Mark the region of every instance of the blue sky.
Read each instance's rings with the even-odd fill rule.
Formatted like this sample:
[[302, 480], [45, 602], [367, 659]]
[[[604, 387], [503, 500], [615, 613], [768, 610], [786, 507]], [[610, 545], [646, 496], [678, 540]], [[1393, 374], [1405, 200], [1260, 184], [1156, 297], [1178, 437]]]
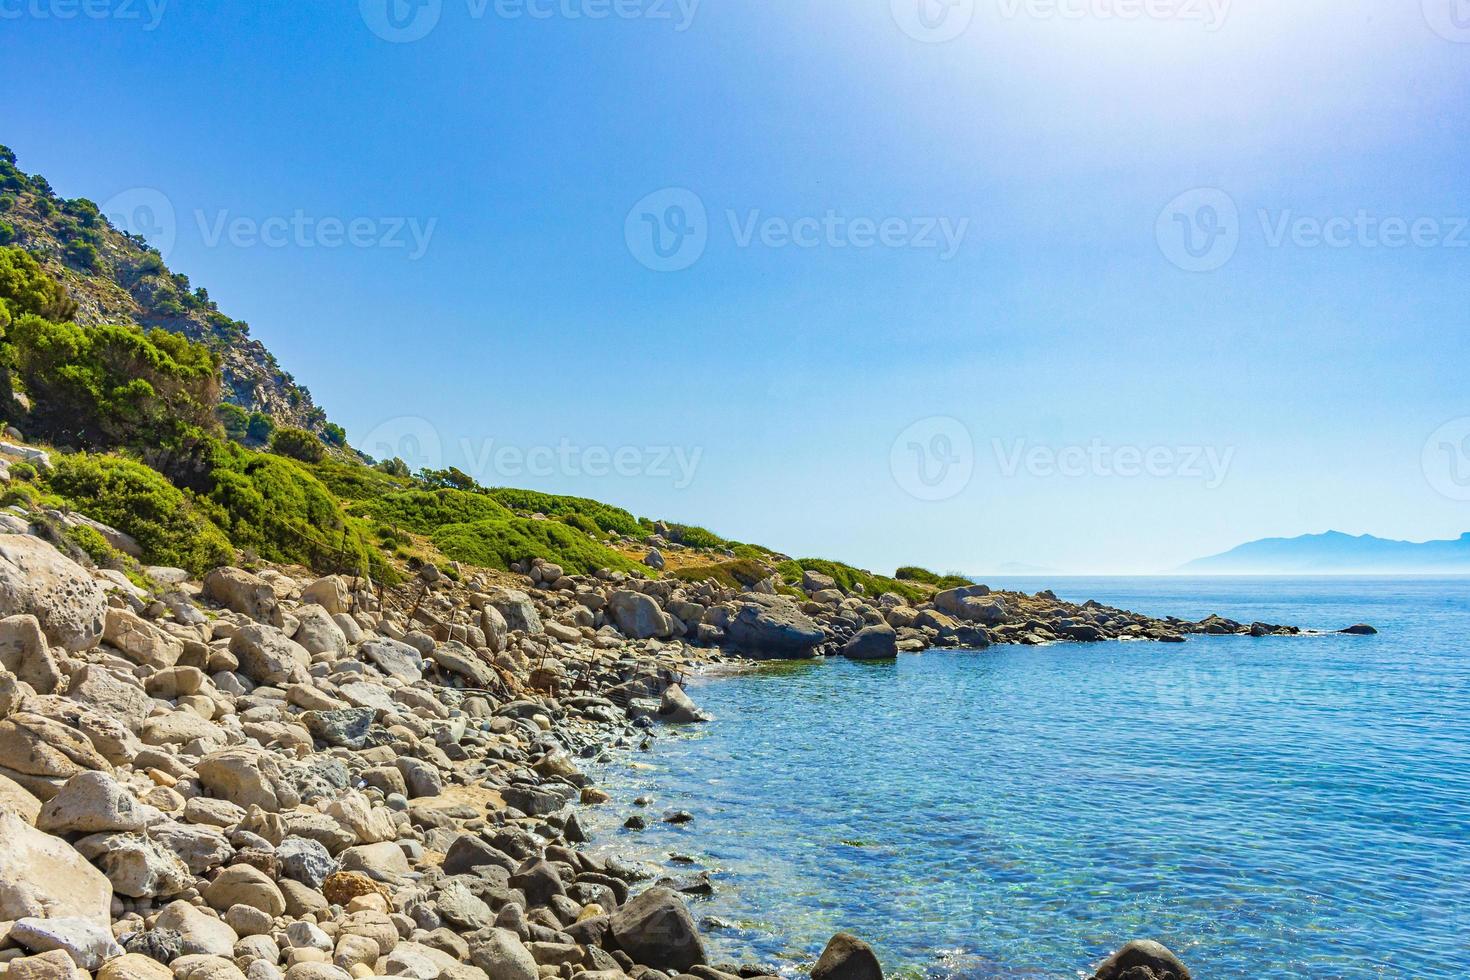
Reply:
[[400, 445], [472, 470], [484, 482], [584, 494], [803, 555], [834, 556], [883, 571], [903, 562], [978, 572], [1016, 561], [1070, 571], [1157, 571], [1256, 537], [1336, 529], [1421, 539], [1470, 531], [1469, 228], [1470, 13], [1452, 0], [953, 0], [840, 0], [762, 5], [718, 0], [391, 0], [293, 4], [78, 0], [0, 0], [0, 50], [12, 81], [0, 139], [65, 195], [125, 203], [162, 198], [174, 214], [168, 261], [254, 330], [358, 444]]

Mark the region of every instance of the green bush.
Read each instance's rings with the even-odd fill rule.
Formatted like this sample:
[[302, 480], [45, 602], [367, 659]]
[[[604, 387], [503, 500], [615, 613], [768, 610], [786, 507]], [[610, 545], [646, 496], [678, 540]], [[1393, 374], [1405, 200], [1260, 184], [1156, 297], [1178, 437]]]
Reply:
[[331, 445], [340, 448], [346, 446], [347, 442], [347, 437], [345, 429], [341, 426], [334, 423], [327, 422], [323, 427], [323, 436], [326, 442]]
[[85, 525], [79, 525], [65, 529], [65, 537], [91, 559], [94, 565], [100, 568], [107, 568], [119, 563], [120, 555], [95, 528]]
[[221, 403], [216, 409], [216, 416], [222, 425], [227, 436], [236, 441], [243, 441], [246, 437], [250, 421], [250, 415], [243, 409], [233, 404], [227, 403]]
[[488, 568], [508, 568], [512, 563], [538, 557], [554, 562], [573, 574], [588, 574], [600, 568], [612, 568], [631, 573], [648, 571], [614, 550], [590, 540], [584, 534], [557, 521], [506, 517], [470, 523], [445, 525], [432, 534], [433, 543], [449, 558]]
[[350, 501], [365, 501], [412, 488], [412, 481], [408, 477], [406, 465], [401, 475], [388, 474], [379, 467], [369, 467], [362, 464], [327, 457], [311, 467], [312, 473], [319, 479], [339, 498]]
[[65, 248], [64, 253], [67, 259], [82, 270], [90, 272], [97, 271], [100, 263], [100, 255], [96, 245], [83, 239], [77, 239], [68, 243]]
[[188, 437], [215, 429], [214, 409], [219, 400], [218, 360], [207, 348], [164, 330], [145, 331], [133, 325], [82, 326], [72, 323], [57, 323], [29, 314], [11, 324], [6, 339], [15, 377], [36, 405], [26, 423], [38, 435], [58, 443], [93, 448], [140, 447], [155, 448], [177, 446]]
[[233, 550], [224, 533], [195, 507], [191, 500], [156, 471], [139, 462], [117, 456], [80, 454], [58, 456], [47, 482], [50, 488], [68, 501], [72, 509], [133, 536], [144, 550], [144, 560], [152, 564], [182, 567], [196, 574], [233, 561]]
[[912, 566], [906, 566], [898, 569], [895, 574], [895, 578], [904, 581], [920, 582], [941, 589], [947, 589], [964, 587], [974, 584], [970, 579], [955, 574], [941, 575], [920, 567]]
[[627, 511], [590, 499], [546, 494], [534, 491], [505, 488], [495, 488], [484, 492], [511, 510], [527, 514], [538, 513], [550, 517], [559, 517], [571, 514], [580, 514], [588, 518], [601, 530], [638, 538], [646, 538], [650, 531]]
[[275, 429], [275, 422], [268, 416], [259, 412], [252, 412], [249, 417], [246, 433], [248, 439], [260, 443], [268, 443]]
[[14, 226], [8, 222], [0, 221], [0, 245], [7, 245], [15, 240], [16, 236], [16, 232]]
[[270, 449], [277, 453], [307, 463], [321, 462], [325, 455], [325, 448], [321, 439], [313, 433], [303, 429], [291, 427], [282, 427], [275, 430], [270, 439]]
[[34, 314], [54, 321], [67, 320], [76, 314], [77, 305], [70, 298], [61, 282], [45, 272], [30, 253], [18, 247], [0, 247], [0, 329], [27, 314]]
[[677, 524], [670, 524], [670, 530], [679, 532], [674, 539], [691, 548], [722, 549], [729, 547], [728, 541], [702, 527]]
[[334, 495], [302, 464], [282, 456], [257, 452], [227, 441], [211, 440], [205, 444], [192, 479], [202, 507], [238, 548], [249, 549], [267, 561], [304, 564], [316, 570], [370, 573], [381, 579], [385, 573], [382, 557], [368, 545], [369, 529], [364, 522], [350, 518]]
[[466, 524], [489, 520], [504, 520], [514, 517], [507, 509], [486, 495], [445, 488], [436, 490], [409, 490], [391, 493], [365, 501], [360, 510], [380, 521], [420, 534], [428, 535], [447, 525]]
[[736, 560], [707, 565], [689, 566], [673, 572], [674, 577], [690, 582], [713, 581], [727, 588], [746, 591], [770, 575], [769, 569], [754, 560]]
[[875, 598], [885, 592], [893, 592], [903, 597], [910, 603], [923, 602], [927, 597], [927, 591], [905, 582], [883, 576], [878, 576], [842, 563], [820, 559], [802, 559], [780, 563], [777, 570], [788, 584], [799, 584], [803, 571], [812, 571], [831, 576], [844, 591], [853, 592], [857, 585], [862, 585], [865, 594]]

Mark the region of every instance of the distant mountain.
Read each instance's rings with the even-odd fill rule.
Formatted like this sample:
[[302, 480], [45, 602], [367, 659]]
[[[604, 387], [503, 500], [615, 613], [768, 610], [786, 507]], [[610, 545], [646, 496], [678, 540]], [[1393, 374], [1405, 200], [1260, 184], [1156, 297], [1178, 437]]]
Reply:
[[1354, 536], [1334, 531], [1291, 538], [1269, 538], [1246, 543], [1225, 553], [1192, 561], [1180, 568], [1182, 572], [1213, 574], [1315, 573], [1320, 574], [1387, 573], [1402, 574], [1470, 573], [1470, 532], [1452, 540], [1413, 542], [1384, 539], [1368, 535]]

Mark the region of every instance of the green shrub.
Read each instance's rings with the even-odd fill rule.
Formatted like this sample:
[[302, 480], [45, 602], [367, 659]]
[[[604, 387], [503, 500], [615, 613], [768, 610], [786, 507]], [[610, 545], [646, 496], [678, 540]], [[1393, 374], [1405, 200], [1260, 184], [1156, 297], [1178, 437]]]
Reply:
[[11, 464], [9, 470], [12, 479], [27, 482], [33, 482], [39, 477], [39, 471], [32, 463], [22, 460]]
[[842, 563], [820, 559], [802, 559], [780, 563], [777, 570], [788, 584], [799, 584], [803, 571], [812, 571], [831, 576], [844, 591], [853, 592], [860, 584], [866, 594], [875, 598], [885, 592], [892, 592], [904, 597], [906, 601], [913, 603], [924, 601], [927, 597], [928, 592], [909, 583], [870, 573]]
[[222, 425], [227, 436], [236, 441], [241, 441], [245, 439], [250, 421], [250, 415], [243, 409], [233, 404], [227, 403], [221, 403], [216, 409], [215, 415]]
[[638, 538], [646, 538], [650, 531], [627, 511], [591, 499], [546, 494], [534, 491], [505, 488], [495, 488], [484, 492], [511, 510], [527, 514], [539, 513], [549, 517], [559, 517], [571, 514], [580, 514], [588, 518], [601, 530]]
[[303, 464], [282, 456], [257, 452], [227, 441], [211, 440], [205, 443], [191, 478], [202, 506], [238, 549], [248, 549], [267, 561], [303, 564], [319, 571], [344, 571], [384, 578], [388, 573], [381, 556], [369, 546], [370, 528], [362, 521], [348, 516], [335, 496]]
[[325, 448], [321, 439], [313, 433], [303, 429], [291, 427], [280, 427], [272, 434], [270, 440], [270, 449], [279, 454], [307, 463], [321, 462], [325, 455]]
[[77, 239], [68, 243], [64, 250], [64, 254], [68, 260], [78, 267], [89, 272], [97, 270], [100, 262], [100, 255], [96, 245], [83, 239]]
[[393, 476], [408, 477], [411, 475], [408, 467], [404, 460], [398, 457], [381, 461], [376, 464], [375, 468], [382, 472]]
[[78, 525], [66, 529], [65, 536], [69, 541], [87, 555], [98, 568], [112, 567], [119, 563], [120, 555], [95, 528], [85, 525]]
[[648, 571], [614, 550], [588, 539], [585, 534], [556, 521], [505, 517], [471, 523], [445, 525], [431, 535], [434, 543], [448, 558], [484, 567], [506, 569], [513, 563], [539, 557], [560, 565], [570, 574], [588, 574], [600, 568], [611, 568], [631, 573]]
[[446, 488], [435, 490], [409, 490], [391, 493], [365, 501], [360, 509], [378, 520], [420, 534], [428, 535], [447, 525], [467, 524], [488, 520], [506, 520], [513, 516], [506, 508], [486, 495]]
[[328, 422], [323, 427], [323, 437], [328, 444], [340, 448], [346, 446], [347, 442], [347, 437], [345, 429], [339, 425]]
[[971, 580], [955, 574], [941, 575], [920, 567], [912, 566], [906, 566], [898, 569], [895, 574], [895, 578], [902, 581], [910, 581], [923, 583], [941, 589], [947, 589], [964, 587], [974, 584]]
[[16, 236], [16, 232], [14, 226], [8, 222], [0, 221], [0, 245], [7, 245], [15, 240]]
[[0, 327], [27, 314], [33, 314], [54, 321], [67, 320], [76, 314], [77, 305], [68, 295], [62, 283], [47, 273], [30, 253], [18, 247], [0, 247]]
[[145, 331], [133, 325], [82, 326], [72, 323], [57, 323], [29, 314], [13, 322], [6, 335], [15, 376], [36, 405], [26, 423], [37, 435], [62, 444], [96, 448], [177, 446], [189, 436], [212, 430], [216, 426], [214, 410], [219, 400], [218, 360], [207, 348], [164, 330]]
[[189, 498], [155, 470], [139, 462], [118, 456], [78, 454], [58, 456], [47, 482], [52, 490], [67, 500], [72, 509], [135, 537], [144, 552], [144, 560], [152, 564], [182, 567], [196, 574], [233, 561], [233, 550], [225, 534], [193, 505]]
[[676, 524], [670, 524], [670, 529], [679, 532], [675, 538], [687, 547], [710, 549], [725, 549], [731, 543], [702, 527]]
[[259, 412], [253, 412], [249, 417], [246, 434], [250, 440], [260, 443], [268, 443], [275, 429], [275, 422], [268, 416]]
[[743, 591], [747, 591], [761, 581], [769, 577], [770, 571], [759, 562], [747, 560], [736, 560], [706, 565], [689, 566], [673, 572], [674, 577], [690, 582], [713, 581], [727, 588]]
[[327, 457], [311, 467], [311, 471], [339, 498], [350, 501], [365, 501], [412, 488], [406, 467], [401, 475], [390, 474], [377, 467]]

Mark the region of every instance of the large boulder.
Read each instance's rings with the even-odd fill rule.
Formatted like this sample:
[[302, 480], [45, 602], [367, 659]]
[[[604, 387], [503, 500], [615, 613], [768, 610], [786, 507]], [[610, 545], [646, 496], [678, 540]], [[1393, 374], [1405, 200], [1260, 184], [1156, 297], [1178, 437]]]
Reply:
[[933, 604], [940, 611], [958, 620], [986, 625], [998, 625], [1004, 621], [1008, 611], [1004, 601], [998, 597], [990, 597], [990, 589], [982, 584], [942, 591], [934, 597]]
[[35, 829], [14, 813], [0, 807], [0, 889], [0, 921], [16, 920], [30, 916], [86, 919], [106, 926], [110, 923], [112, 888], [106, 877], [65, 841]]
[[490, 605], [500, 613], [510, 630], [517, 630], [530, 634], [538, 634], [544, 631], [534, 603], [526, 593], [518, 590], [502, 590], [490, 597]]
[[88, 770], [110, 771], [111, 765], [95, 748], [86, 736], [73, 728], [37, 714], [17, 713], [0, 721], [0, 775], [5, 775], [43, 801], [52, 799], [70, 778]]
[[243, 807], [257, 806], [269, 813], [295, 808], [300, 802], [300, 795], [285, 777], [275, 754], [264, 750], [241, 746], [222, 750], [204, 757], [196, 768], [201, 783], [217, 796]]
[[17, 815], [29, 824], [34, 825], [39, 815], [42, 805], [41, 801], [23, 787], [8, 777], [0, 775], [0, 810], [8, 810]]
[[633, 898], [610, 916], [610, 931], [619, 947], [637, 963], [673, 974], [688, 972], [689, 967], [707, 963], [705, 949], [687, 907], [674, 891], [661, 887], [653, 887]]
[[472, 950], [471, 957], [473, 964], [478, 967], [495, 980], [538, 980], [539, 974], [535, 960], [516, 934], [500, 927], [489, 930]]
[[63, 917], [43, 918], [34, 917], [18, 920], [10, 930], [9, 940], [35, 953], [65, 952], [77, 966], [85, 970], [94, 971], [102, 967], [104, 963], [121, 955], [123, 951], [114, 938], [108, 924], [81, 917]]
[[184, 648], [183, 643], [127, 609], [109, 608], [105, 618], [103, 639], [135, 663], [160, 670], [173, 667], [182, 655]]
[[865, 942], [848, 933], [838, 933], [830, 940], [810, 974], [812, 980], [884, 980], [881, 966], [873, 951]]
[[376, 637], [363, 643], [357, 652], [359, 659], [370, 661], [386, 674], [409, 683], [422, 679], [423, 659], [419, 651], [405, 643], [385, 637]]
[[238, 658], [240, 670], [257, 683], [272, 685], [279, 685], [292, 681], [305, 681], [312, 660], [306, 649], [289, 638], [276, 627], [264, 624], [249, 624], [238, 631], [230, 640], [229, 651]]
[[741, 597], [740, 605], [729, 621], [726, 631], [728, 642], [739, 651], [754, 656], [796, 659], [809, 658], [825, 637], [824, 632], [787, 597], [748, 593]]
[[93, 648], [101, 639], [107, 605], [106, 592], [85, 570], [45, 541], [29, 535], [0, 534], [0, 617], [30, 614], [35, 616], [49, 641], [73, 653]]
[[348, 641], [343, 631], [330, 613], [320, 605], [303, 604], [294, 613], [300, 623], [292, 638], [310, 654], [327, 653], [339, 659], [348, 653]]
[[679, 685], [672, 685], [663, 692], [658, 713], [660, 719], [673, 724], [690, 724], [707, 722], [710, 718], [699, 710], [695, 703], [682, 689]]
[[1101, 964], [1095, 974], [1094, 980], [1192, 980], [1192, 973], [1168, 948], [1154, 941], [1143, 940], [1129, 942]]
[[257, 621], [279, 627], [283, 624], [284, 618], [274, 591], [266, 581], [240, 568], [225, 566], [210, 571], [203, 580], [204, 595], [218, 604]]
[[139, 833], [98, 833], [77, 841], [76, 848], [102, 871], [117, 893], [136, 898], [149, 898], [175, 895], [194, 885], [194, 877], [185, 861], [161, 842]]
[[897, 657], [897, 632], [889, 625], [874, 625], [860, 631], [848, 640], [843, 649], [844, 656], [850, 659], [867, 661], [893, 659]]
[[0, 619], [0, 668], [13, 674], [20, 680], [32, 686], [38, 693], [49, 694], [55, 691], [63, 676], [50, 651], [47, 639], [36, 616], [25, 614]]
[[[315, 604], [325, 609], [328, 614], [335, 615], [349, 612], [351, 607], [351, 594], [348, 580], [342, 576], [332, 575], [316, 580], [301, 591], [301, 600], [303, 604]], [[298, 609], [298, 615], [303, 611]]]
[[620, 590], [612, 593], [609, 599], [609, 611], [619, 631], [625, 636], [631, 639], [665, 638], [672, 634], [671, 623], [656, 601], [649, 596], [629, 590]]
[[37, 820], [38, 829], [55, 834], [141, 831], [163, 819], [160, 811], [137, 801], [131, 792], [105, 771], [87, 771], [72, 777], [42, 809]]

